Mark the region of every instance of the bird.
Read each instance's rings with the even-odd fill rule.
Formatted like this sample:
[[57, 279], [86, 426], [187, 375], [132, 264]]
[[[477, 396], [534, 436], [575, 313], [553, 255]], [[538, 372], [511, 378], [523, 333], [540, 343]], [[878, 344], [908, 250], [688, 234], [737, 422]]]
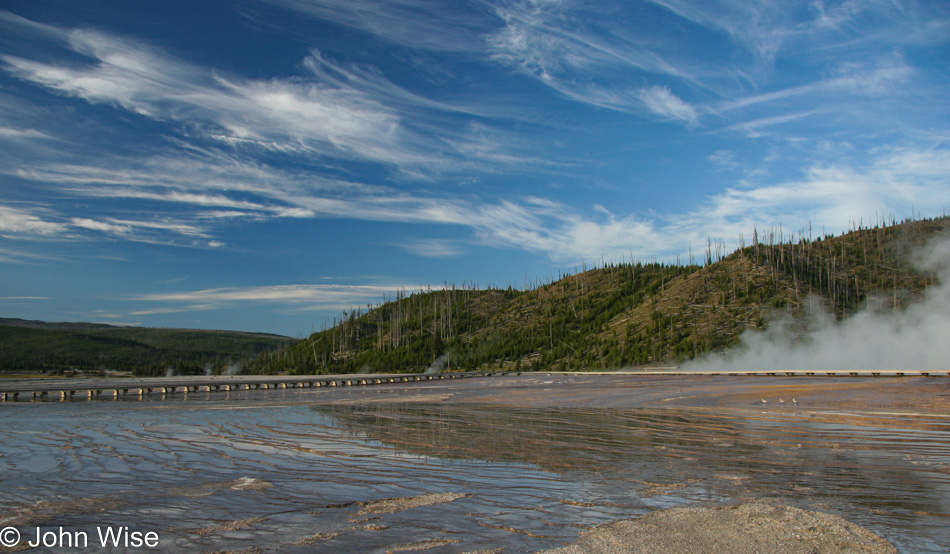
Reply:
[[784, 404], [784, 399], [779, 399], [779, 403], [781, 404]]
[[794, 398], [793, 397], [792, 402], [793, 404], [797, 404], [797, 400]]
[[767, 400], [763, 398], [761, 401], [763, 404], [767, 403]]

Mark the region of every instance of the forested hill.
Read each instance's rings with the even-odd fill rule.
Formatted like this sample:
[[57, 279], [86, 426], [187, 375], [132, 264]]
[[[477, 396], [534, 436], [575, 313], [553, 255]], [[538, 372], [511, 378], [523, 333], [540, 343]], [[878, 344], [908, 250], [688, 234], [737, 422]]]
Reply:
[[935, 275], [915, 269], [911, 254], [936, 239], [950, 237], [950, 219], [944, 218], [857, 229], [844, 235], [809, 238], [807, 231], [789, 236], [779, 231], [756, 232], [747, 245], [726, 256], [721, 245], [709, 244], [702, 264], [623, 263], [594, 268], [527, 291], [449, 287], [440, 290], [398, 295], [397, 299], [375, 307], [346, 313], [334, 327], [314, 334], [284, 350], [265, 353], [249, 364], [247, 371], [258, 373], [422, 372], [428, 369], [597, 370], [679, 361], [735, 345], [744, 330], [762, 328], [779, 313], [801, 314], [817, 299], [838, 318], [850, 317], [860, 309], [900, 310], [936, 281]]
[[59, 373], [72, 370], [87, 371], [111, 370], [147, 375], [222, 373], [242, 366], [243, 362], [269, 350], [283, 350], [297, 340], [277, 335], [228, 331], [126, 327], [89, 323], [52, 323], [0, 317], [0, 372], [39, 371]]

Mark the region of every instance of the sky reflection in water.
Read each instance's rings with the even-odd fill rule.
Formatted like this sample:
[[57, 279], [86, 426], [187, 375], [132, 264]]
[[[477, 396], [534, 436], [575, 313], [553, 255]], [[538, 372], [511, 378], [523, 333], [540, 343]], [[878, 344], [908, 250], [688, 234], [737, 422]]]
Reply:
[[[348, 551], [382, 551], [402, 547], [440, 545], [445, 553], [504, 546], [511, 551], [538, 550], [572, 542], [583, 528], [672, 506], [757, 498], [835, 513], [880, 534], [905, 551], [943, 550], [950, 546], [950, 421], [939, 418], [894, 416], [886, 419], [817, 417], [801, 412], [738, 415], [676, 408], [530, 407], [376, 399], [370, 402], [348, 391], [284, 392], [194, 396], [167, 401], [20, 404], [2, 407], [4, 426], [0, 433], [1, 524], [17, 526], [27, 539], [37, 526], [93, 531], [97, 525], [125, 525], [135, 530], [159, 532], [161, 550], [269, 548], [304, 552], [319, 547]], [[381, 512], [372, 501], [409, 498]], [[473, 384], [440, 384], [440, 394]]]

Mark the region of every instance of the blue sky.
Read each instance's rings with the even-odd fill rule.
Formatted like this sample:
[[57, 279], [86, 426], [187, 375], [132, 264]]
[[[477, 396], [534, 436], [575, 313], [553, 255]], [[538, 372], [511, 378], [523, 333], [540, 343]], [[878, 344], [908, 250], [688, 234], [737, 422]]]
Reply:
[[700, 258], [710, 237], [734, 247], [755, 228], [840, 233], [860, 221], [944, 214], [950, 205], [950, 5], [940, 1], [648, 1], [204, 0], [197, 2], [6, 0], [0, 5], [0, 316], [135, 325], [234, 329], [304, 336], [347, 308], [378, 303], [398, 290], [470, 284], [519, 287], [604, 260]]

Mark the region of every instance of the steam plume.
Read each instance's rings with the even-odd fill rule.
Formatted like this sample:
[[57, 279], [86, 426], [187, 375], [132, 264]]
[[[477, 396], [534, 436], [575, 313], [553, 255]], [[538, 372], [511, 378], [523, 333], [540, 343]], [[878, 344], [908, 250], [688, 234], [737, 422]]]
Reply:
[[229, 376], [237, 375], [241, 373], [243, 366], [243, 362], [238, 361], [236, 362], [229, 362], [225, 369], [225, 374]]
[[807, 331], [804, 336], [794, 331], [789, 317], [772, 323], [766, 331], [746, 331], [741, 337], [740, 345], [735, 349], [684, 364], [683, 370], [725, 370], [748, 371], [781, 370], [950, 370], [950, 240], [944, 239], [917, 253], [914, 262], [920, 269], [936, 273], [939, 283], [927, 290], [922, 300], [899, 312], [884, 313], [866, 309], [840, 322], [816, 305], [807, 319]]
[[450, 358], [450, 353], [445, 353], [437, 358], [426, 370], [423, 374], [435, 374], [440, 373], [445, 366], [448, 362]]

